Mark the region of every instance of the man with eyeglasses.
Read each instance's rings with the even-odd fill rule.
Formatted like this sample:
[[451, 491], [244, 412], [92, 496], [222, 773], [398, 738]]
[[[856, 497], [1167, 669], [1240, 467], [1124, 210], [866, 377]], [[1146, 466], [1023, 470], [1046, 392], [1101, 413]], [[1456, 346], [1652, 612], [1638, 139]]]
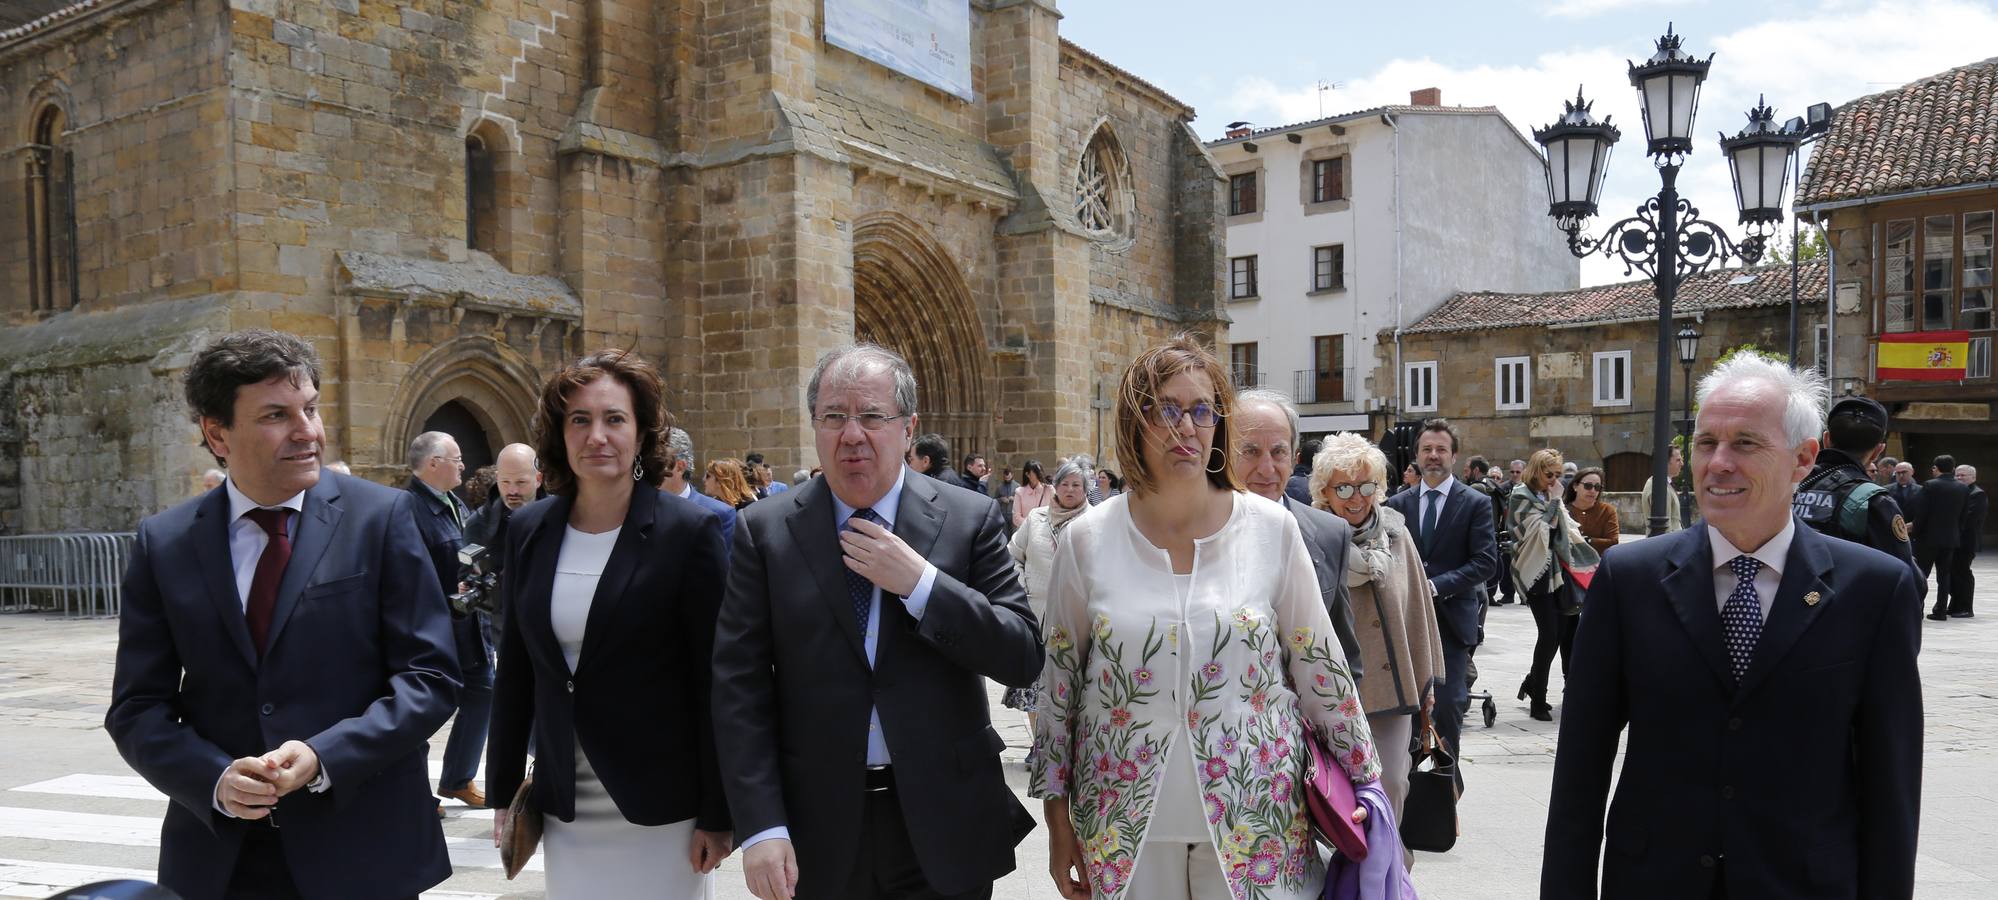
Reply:
[[[447, 433], [432, 431], [420, 434], [411, 442], [408, 460], [413, 476], [406, 489], [412, 496], [412, 512], [445, 596], [457, 593], [462, 571], [457, 552], [465, 544], [464, 527], [470, 512], [453, 492], [462, 482], [465, 469], [459, 444]], [[486, 808], [486, 798], [474, 780], [491, 712], [494, 669], [486, 641], [476, 617], [452, 612], [452, 625], [463, 681], [457, 715], [452, 725], [438, 786], [439, 796], [456, 799], [473, 808]], [[440, 802], [437, 814], [444, 815]]]
[[999, 735], [991, 726], [984, 679], [1025, 687], [1039, 675], [1043, 656], [1038, 627], [1005, 542], [1005, 518], [993, 498], [924, 478], [904, 463], [918, 430], [916, 380], [906, 360], [886, 348], [865, 343], [832, 351], [818, 361], [805, 395], [824, 476], [740, 511], [726, 595], [716, 627], [712, 711], [724, 786], [742, 848], [745, 885], [758, 899], [990, 897], [993, 882], [1015, 867], [1014, 848], [1035, 823], [1006, 786]]

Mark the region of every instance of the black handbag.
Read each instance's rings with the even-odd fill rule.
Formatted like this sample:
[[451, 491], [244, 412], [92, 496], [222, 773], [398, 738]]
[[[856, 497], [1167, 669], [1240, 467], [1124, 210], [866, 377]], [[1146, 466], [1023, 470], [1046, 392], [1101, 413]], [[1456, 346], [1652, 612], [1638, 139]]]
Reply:
[[[1420, 736], [1413, 750], [1409, 782], [1399, 829], [1403, 844], [1407, 849], [1438, 853], [1448, 852], [1453, 846], [1460, 832], [1456, 808], [1460, 793], [1458, 785], [1456, 759], [1439, 741], [1428, 713], [1420, 714]], [[1425, 761], [1431, 765], [1427, 770], [1422, 767]]]

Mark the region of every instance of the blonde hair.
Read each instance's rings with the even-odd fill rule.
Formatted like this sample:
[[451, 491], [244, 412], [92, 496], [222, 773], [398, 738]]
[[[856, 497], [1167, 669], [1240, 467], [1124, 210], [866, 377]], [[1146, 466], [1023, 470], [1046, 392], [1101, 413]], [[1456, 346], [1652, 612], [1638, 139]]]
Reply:
[[1545, 491], [1550, 485], [1536, 483], [1545, 466], [1550, 465], [1557, 471], [1552, 481], [1557, 481], [1565, 462], [1564, 458], [1560, 452], [1552, 448], [1543, 448], [1532, 452], [1523, 474], [1526, 482], [1530, 490]]
[[1214, 427], [1212, 449], [1206, 462], [1208, 484], [1220, 489], [1239, 491], [1244, 489], [1234, 474], [1232, 463], [1236, 428], [1232, 415], [1236, 396], [1228, 373], [1216, 357], [1190, 335], [1184, 333], [1139, 355], [1125, 371], [1118, 390], [1116, 414], [1117, 460], [1130, 492], [1143, 493], [1156, 489], [1155, 480], [1146, 463], [1144, 449], [1147, 438], [1146, 408], [1154, 404], [1159, 387], [1181, 373], [1201, 372], [1207, 376], [1214, 394], [1213, 405], [1219, 418]]
[[1377, 486], [1376, 499], [1384, 499], [1387, 492], [1387, 476], [1388, 464], [1384, 454], [1374, 444], [1357, 434], [1342, 431], [1324, 438], [1319, 452], [1313, 461], [1310, 479], [1310, 493], [1313, 506], [1320, 509], [1330, 509], [1325, 493], [1334, 472], [1356, 472]]

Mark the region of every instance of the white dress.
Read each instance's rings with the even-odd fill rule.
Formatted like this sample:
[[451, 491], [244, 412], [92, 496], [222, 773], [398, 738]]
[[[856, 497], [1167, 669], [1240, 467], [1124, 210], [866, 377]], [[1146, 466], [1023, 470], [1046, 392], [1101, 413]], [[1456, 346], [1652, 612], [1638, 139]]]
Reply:
[[[654, 827], [634, 825], [625, 819], [603, 787], [578, 742], [575, 751], [575, 821], [566, 823], [553, 816], [545, 817], [546, 894], [549, 899], [642, 897], [669, 900], [713, 900], [712, 878], [694, 871], [689, 861], [694, 819]], [[576, 671], [593, 596], [620, 530], [591, 535], [568, 527], [557, 558], [550, 608], [551, 625], [571, 672]]]

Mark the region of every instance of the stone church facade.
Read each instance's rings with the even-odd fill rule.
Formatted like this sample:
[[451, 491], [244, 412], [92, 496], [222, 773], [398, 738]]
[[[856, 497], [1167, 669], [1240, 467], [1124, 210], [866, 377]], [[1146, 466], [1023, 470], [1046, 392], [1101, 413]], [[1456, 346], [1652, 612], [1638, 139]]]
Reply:
[[592, 348], [634, 347], [663, 367], [673, 412], [705, 458], [760, 449], [780, 472], [815, 463], [803, 387], [820, 352], [859, 338], [900, 348], [919, 372], [923, 428], [1005, 460], [1114, 450], [1107, 385], [1142, 345], [1184, 330], [1226, 339], [1220, 294], [1222, 178], [1189, 126], [1193, 111], [1153, 86], [1061, 38], [1056, 0], [970, 0], [974, 100], [964, 101], [825, 43], [818, 0], [81, 0], [0, 25], [0, 344], [0, 533], [119, 529], [192, 493], [207, 460], [180, 406], [177, 378], [195, 348], [220, 331], [261, 325], [308, 336], [324, 356], [328, 454], [381, 481], [401, 479], [406, 442], [428, 427], [454, 432], [473, 466], [507, 442], [526, 440], [537, 384], [554, 366]]

